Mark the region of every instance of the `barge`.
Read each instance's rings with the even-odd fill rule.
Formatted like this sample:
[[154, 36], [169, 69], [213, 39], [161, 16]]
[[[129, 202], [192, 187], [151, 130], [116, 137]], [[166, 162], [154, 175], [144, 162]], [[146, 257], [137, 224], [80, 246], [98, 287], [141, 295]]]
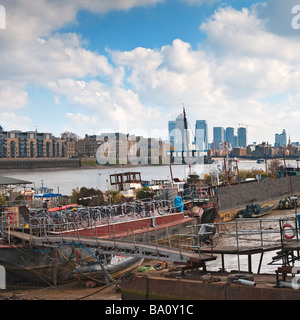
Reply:
[[[181, 272], [172, 272], [164, 270], [162, 271], [151, 271], [141, 274], [131, 274], [121, 279], [121, 294], [122, 300], [299, 300], [300, 296], [300, 291], [287, 286], [293, 279], [292, 275], [284, 281], [280, 279], [277, 283], [275, 275], [265, 274], [258, 275], [217, 272], [208, 273], [201, 275], [194, 273], [187, 273], [183, 276]], [[282, 271], [279, 268], [278, 275]]]

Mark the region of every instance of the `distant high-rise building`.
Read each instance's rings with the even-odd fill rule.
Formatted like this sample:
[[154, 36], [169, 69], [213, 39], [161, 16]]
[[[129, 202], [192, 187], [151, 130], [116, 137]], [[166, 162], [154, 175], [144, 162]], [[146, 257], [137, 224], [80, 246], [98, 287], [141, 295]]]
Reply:
[[168, 122], [168, 126], [169, 136], [170, 146], [174, 148], [175, 138], [175, 134], [176, 122], [174, 121], [170, 121]]
[[223, 148], [225, 140], [225, 131], [223, 127], [213, 127], [213, 139], [212, 148], [215, 149], [220, 149], [221, 147]]
[[247, 147], [247, 132], [246, 128], [241, 127], [239, 128], [238, 129], [238, 146], [241, 147], [245, 147], [243, 148]]
[[286, 131], [284, 128], [281, 134], [276, 133], [275, 136], [275, 142], [274, 147], [282, 146], [286, 146], [287, 144], [287, 140]]
[[188, 140], [188, 145], [190, 142], [189, 132], [186, 129], [185, 131], [184, 115], [182, 112], [176, 119], [175, 121], [169, 121], [169, 135], [170, 145], [175, 148], [173, 149], [176, 151], [186, 151], [187, 149], [186, 144]]
[[213, 142], [225, 143], [224, 142], [224, 128], [222, 127], [214, 127], [213, 130]]
[[235, 134], [235, 129], [231, 127], [227, 127], [225, 133], [225, 142], [227, 142], [228, 146], [232, 148], [236, 147], [235, 135], [234, 132]]
[[183, 110], [183, 113], [179, 114], [175, 121], [169, 121], [168, 124], [170, 146], [174, 148], [169, 151], [171, 155], [173, 163], [184, 163], [189, 164], [200, 163], [204, 163], [205, 159], [207, 156], [208, 143], [207, 134], [207, 125], [205, 120], [197, 120], [196, 122], [195, 133], [193, 141], [191, 141], [191, 135], [185, 114], [185, 110]]
[[175, 123], [175, 140], [174, 147], [176, 151], [185, 151], [186, 138], [185, 133], [186, 135], [185, 129], [184, 118], [184, 114], [182, 113], [176, 118]]
[[195, 126], [195, 144], [199, 151], [206, 151], [208, 148], [208, 141], [207, 124], [205, 120], [197, 120]]

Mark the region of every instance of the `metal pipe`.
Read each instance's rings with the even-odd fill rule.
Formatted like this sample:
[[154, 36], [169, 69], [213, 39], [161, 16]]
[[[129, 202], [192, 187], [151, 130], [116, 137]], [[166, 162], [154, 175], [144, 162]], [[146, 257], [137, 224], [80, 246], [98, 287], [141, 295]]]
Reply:
[[249, 286], [256, 286], [256, 283], [253, 281], [246, 280], [244, 279], [239, 279], [235, 281], [237, 282], [236, 283]]
[[298, 289], [300, 288], [299, 284], [295, 283], [297, 284], [291, 282], [281, 281], [279, 281], [279, 286], [282, 287], [294, 289]]

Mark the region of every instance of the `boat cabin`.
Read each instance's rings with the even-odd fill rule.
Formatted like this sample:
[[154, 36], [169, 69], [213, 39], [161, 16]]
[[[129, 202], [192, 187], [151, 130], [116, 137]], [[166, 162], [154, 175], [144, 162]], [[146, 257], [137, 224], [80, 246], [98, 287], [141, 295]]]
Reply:
[[112, 188], [112, 190], [119, 191], [125, 191], [137, 189], [141, 187], [142, 186], [141, 173], [139, 172], [126, 172], [122, 173], [114, 174], [110, 175], [110, 184]]

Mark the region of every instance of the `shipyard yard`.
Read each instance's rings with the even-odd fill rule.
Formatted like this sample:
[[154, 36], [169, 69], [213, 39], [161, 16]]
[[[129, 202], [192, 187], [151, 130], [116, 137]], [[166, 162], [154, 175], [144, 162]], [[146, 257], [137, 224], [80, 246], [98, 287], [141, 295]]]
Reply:
[[68, 284], [58, 285], [57, 287], [35, 288], [24, 288], [5, 290], [0, 291], [0, 300], [121, 300], [121, 293], [116, 288], [114, 284], [110, 284], [109, 286], [105, 286], [94, 288], [87, 288], [80, 283], [76, 281]]
[[[78, 281], [74, 281], [70, 283], [55, 286], [51, 285], [40, 287], [30, 287], [15, 286], [0, 291], [0, 300], [108, 300], [122, 300], [122, 281], [117, 283], [110, 283], [88, 287]], [[161, 262], [154, 259], [150, 260], [145, 260], [143, 264], [145, 268], [138, 272], [138, 267], [128, 273], [129, 277], [133, 274], [139, 274], [142, 278], [146, 275], [155, 279], [177, 279], [181, 278], [182, 282], [185, 278], [188, 280], [194, 280], [193, 285], [201, 283], [207, 284], [213, 282], [220, 285], [221, 282], [226, 282], [229, 272], [237, 273], [239, 269], [247, 273], [249, 265], [248, 255], [239, 257], [235, 254], [229, 254], [225, 256], [225, 270], [222, 270], [222, 262], [219, 254], [216, 260], [207, 262], [207, 272], [201, 273], [196, 270], [187, 270], [184, 277], [178, 266], [169, 263], [167, 267], [155, 268]], [[251, 267], [253, 271], [255, 282], [255, 288], [272, 288], [276, 286], [276, 275], [275, 271], [279, 265], [268, 265], [276, 254], [276, 250], [264, 254], [263, 260], [261, 266], [260, 275], [256, 274], [260, 259], [260, 253], [251, 255]], [[286, 217], [293, 217], [296, 209], [280, 210], [276, 208], [258, 222], [257, 221], [247, 222], [247, 230], [259, 230], [258, 225], [264, 224], [263, 229], [271, 231], [278, 229], [278, 219]], [[250, 247], [257, 247], [257, 242], [261, 242], [261, 235], [247, 235], [239, 236], [241, 254], [243, 246], [243, 240]], [[216, 236], [217, 245], [213, 250], [223, 247], [236, 247], [236, 237], [232, 236], [221, 237]], [[279, 237], [277, 233], [263, 234], [263, 240], [264, 244], [280, 245]], [[221, 234], [226, 229], [227, 234], [233, 234], [235, 227], [235, 223], [233, 220], [231, 223], [218, 226], [224, 230], [218, 232]], [[260, 299], [270, 299], [267, 295]], [[205, 280], [206, 274], [210, 280]], [[192, 296], [191, 300], [198, 299]], [[278, 291], [286, 289], [277, 288]], [[243, 290], [248, 290], [245, 286]]]
[[[278, 178], [241, 181], [215, 186], [202, 185], [200, 180], [191, 181], [192, 174], [185, 180], [154, 180], [160, 184], [151, 183], [151, 192], [138, 199], [136, 195], [145, 183], [136, 167], [133, 171], [115, 173], [107, 172], [110, 182], [110, 188], [102, 194], [102, 203], [89, 204], [93, 197], [79, 196], [70, 202], [59, 203], [59, 199], [71, 200], [53, 192], [53, 188], [41, 187], [30, 190], [30, 181], [1, 177], [2, 185], [22, 186], [26, 195], [20, 204], [3, 206], [1, 214], [1, 247], [0, 264], [6, 270], [6, 289], [2, 288], [4, 275], [0, 273], [0, 300], [76, 301], [81, 300], [93, 301], [162, 300], [244, 300], [298, 299], [298, 290], [294, 289], [295, 269], [299, 264], [299, 237], [298, 196], [300, 192], [300, 180], [298, 175]], [[111, 190], [121, 191], [124, 198], [118, 203], [112, 203]], [[163, 172], [169, 167], [160, 167]]]

